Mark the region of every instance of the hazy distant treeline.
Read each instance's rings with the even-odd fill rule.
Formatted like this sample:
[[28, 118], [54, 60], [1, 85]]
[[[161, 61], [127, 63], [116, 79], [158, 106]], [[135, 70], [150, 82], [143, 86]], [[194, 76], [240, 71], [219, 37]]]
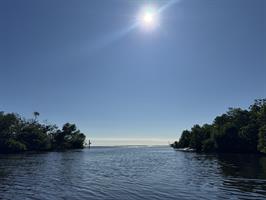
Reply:
[[202, 126], [198, 125], [194, 125], [190, 130], [184, 130], [179, 140], [180, 141], [175, 143], [171, 145], [175, 148], [183, 148], [187, 147], [195, 149], [198, 152], [227, 152], [250, 153], [266, 153], [266, 99], [258, 99], [247, 109], [235, 108], [231, 108], [224, 114], [215, 118], [212, 124], [205, 124]]
[[45, 151], [58, 149], [62, 149], [83, 148], [84, 143], [85, 139], [85, 135], [78, 130], [77, 129], [75, 124], [66, 123], [62, 128], [62, 130], [58, 129], [57, 125], [52, 125], [41, 123], [37, 120], [39, 113], [34, 111], [34, 119], [25, 119], [17, 114], [13, 113], [8, 113], [0, 112], [0, 153], [10, 153], [26, 151]]

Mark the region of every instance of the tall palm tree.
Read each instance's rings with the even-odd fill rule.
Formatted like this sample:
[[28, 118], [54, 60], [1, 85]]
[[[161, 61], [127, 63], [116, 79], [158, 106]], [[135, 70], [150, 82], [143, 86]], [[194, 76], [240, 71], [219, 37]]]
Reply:
[[37, 121], [37, 117], [41, 114], [40, 113], [35, 111], [36, 112], [33, 112], [34, 117], [34, 121]]

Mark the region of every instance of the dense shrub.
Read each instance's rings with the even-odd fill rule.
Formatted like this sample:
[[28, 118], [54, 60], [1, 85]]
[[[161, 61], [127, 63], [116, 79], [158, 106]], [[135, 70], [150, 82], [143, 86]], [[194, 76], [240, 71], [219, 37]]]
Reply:
[[27, 120], [22, 118], [18, 115], [13, 113], [8, 113], [0, 112], [0, 153], [12, 153], [26, 151], [44, 151], [56, 149], [62, 149], [83, 148], [86, 136], [77, 129], [75, 124], [66, 123], [60, 131], [55, 125], [51, 125], [43, 124], [37, 121], [37, 117], [39, 116], [39, 112], [34, 112], [34, 119]]
[[175, 148], [185, 148], [187, 147], [192, 148], [199, 152], [228, 152], [251, 153], [266, 153], [266, 99], [259, 99], [246, 110], [239, 108], [229, 108], [229, 111], [226, 113], [216, 117], [211, 125], [206, 124], [202, 126], [196, 125], [193, 126], [190, 131], [186, 130], [182, 133], [179, 141], [171, 145]]

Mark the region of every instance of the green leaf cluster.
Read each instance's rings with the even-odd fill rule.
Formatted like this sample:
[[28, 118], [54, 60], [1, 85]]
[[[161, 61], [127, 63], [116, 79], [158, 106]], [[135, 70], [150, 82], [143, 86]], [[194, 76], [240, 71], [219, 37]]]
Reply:
[[257, 99], [248, 109], [234, 108], [230, 108], [226, 113], [216, 117], [212, 124], [205, 124], [202, 126], [198, 125], [194, 125], [190, 130], [184, 130], [181, 135], [179, 141], [172, 144], [172, 147], [177, 148], [186, 148], [188, 147], [194, 149], [198, 152], [222, 152], [253, 153], [266, 153], [266, 99]]

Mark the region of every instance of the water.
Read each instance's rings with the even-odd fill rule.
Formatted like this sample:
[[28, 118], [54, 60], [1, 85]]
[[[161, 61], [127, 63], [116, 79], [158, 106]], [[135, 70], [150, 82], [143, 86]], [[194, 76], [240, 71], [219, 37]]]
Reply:
[[266, 157], [251, 155], [208, 155], [192, 153], [179, 152], [167, 147], [119, 147], [115, 148], [94, 148], [75, 151], [59, 152], [53, 152], [37, 154], [5, 155], [0, 155], [0, 199], [20, 200], [23, 199], [40, 199], [44, 200], [63, 199], [122, 200], [142, 200], [197, 199], [266, 199]]

